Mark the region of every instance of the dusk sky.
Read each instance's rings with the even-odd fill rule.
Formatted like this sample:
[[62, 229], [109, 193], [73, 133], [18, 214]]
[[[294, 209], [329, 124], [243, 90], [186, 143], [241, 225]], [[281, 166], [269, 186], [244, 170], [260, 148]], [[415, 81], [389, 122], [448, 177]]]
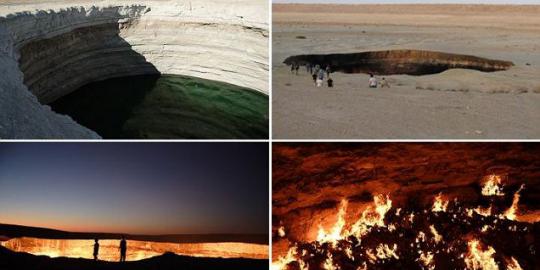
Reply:
[[137, 234], [224, 233], [268, 233], [268, 144], [264, 143], [0, 143], [0, 223], [44, 227], [71, 231], [106, 232], [117, 232]]

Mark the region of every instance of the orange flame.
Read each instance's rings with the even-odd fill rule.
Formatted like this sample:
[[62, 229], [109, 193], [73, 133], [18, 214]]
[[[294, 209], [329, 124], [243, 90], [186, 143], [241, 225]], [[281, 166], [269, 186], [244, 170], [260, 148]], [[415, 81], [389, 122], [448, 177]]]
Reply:
[[388, 195], [385, 196], [381, 194], [374, 197], [374, 204], [370, 206], [362, 212], [361, 217], [353, 224], [349, 233], [359, 238], [360, 238], [368, 232], [369, 232], [370, 228], [374, 226], [385, 227], [384, 219], [387, 212], [391, 209], [392, 205], [392, 201], [390, 200]]
[[513, 197], [513, 201], [511, 206], [502, 216], [510, 220], [516, 220], [516, 213], [518, 209], [518, 207], [520, 196], [520, 191], [524, 188], [524, 184], [522, 184], [518, 190], [514, 195]]
[[343, 238], [342, 233], [343, 229], [345, 225], [345, 220], [344, 216], [345, 216], [348, 203], [347, 200], [342, 200], [340, 208], [338, 214], [338, 219], [337, 221], [329, 233], [326, 232], [319, 223], [319, 230], [317, 238], [317, 241], [321, 243], [329, 242], [336, 246], [337, 242]]
[[284, 226], [280, 226], [278, 229], [278, 233], [279, 237], [284, 237], [286, 235]]
[[504, 194], [502, 191], [502, 186], [500, 186], [502, 181], [501, 177], [497, 175], [491, 174], [493, 175], [489, 175], [486, 177], [487, 179], [483, 186], [481, 191], [482, 195], [487, 196], [503, 196]]
[[491, 246], [487, 246], [487, 250], [482, 250], [480, 246], [480, 242], [475, 239], [468, 242], [468, 246], [469, 250], [467, 256], [464, 260], [468, 268], [474, 270], [499, 270], [498, 266], [493, 257], [496, 252]]
[[510, 270], [523, 270], [520, 265], [518, 261], [513, 257], [511, 257], [511, 258], [507, 265], [507, 269]]
[[446, 200], [442, 197], [442, 193], [439, 193], [434, 199], [433, 205], [432, 208], [432, 212], [446, 212], [449, 202], [450, 201]]

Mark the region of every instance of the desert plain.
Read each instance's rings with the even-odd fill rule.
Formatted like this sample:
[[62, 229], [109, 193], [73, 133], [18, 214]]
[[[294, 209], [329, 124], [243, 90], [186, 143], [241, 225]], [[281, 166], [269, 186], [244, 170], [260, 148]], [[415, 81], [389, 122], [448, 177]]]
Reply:
[[[540, 6], [523, 5], [348, 5], [297, 4], [273, 4], [272, 65], [273, 137], [277, 139], [534, 139], [540, 138], [540, 18]], [[497, 60], [510, 61], [514, 64], [505, 71], [488, 72], [459, 68], [428, 75], [377, 75], [378, 80], [385, 76], [391, 88], [368, 88], [368, 74], [333, 72], [334, 88], [316, 87], [305, 67], [301, 66], [296, 76], [284, 62], [289, 55], [351, 53], [384, 50], [423, 50], [468, 55]]]

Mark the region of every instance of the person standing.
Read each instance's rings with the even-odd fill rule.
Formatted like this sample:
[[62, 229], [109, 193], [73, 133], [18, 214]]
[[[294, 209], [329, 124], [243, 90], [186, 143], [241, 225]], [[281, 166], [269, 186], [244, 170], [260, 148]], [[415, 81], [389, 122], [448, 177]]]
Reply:
[[327, 74], [327, 77], [330, 77], [331, 70], [330, 65], [327, 65], [325, 69]]
[[372, 88], [377, 88], [378, 83], [376, 78], [372, 75], [374, 74], [370, 74], [369, 83], [369, 87]]
[[127, 242], [126, 244], [125, 236], [122, 236], [122, 238], [120, 242], [120, 262], [125, 262], [126, 260]]
[[386, 77], [383, 77], [380, 83], [381, 87], [382, 88], [386, 88], [384, 87], [389, 88], [390, 88], [390, 86], [388, 82], [385, 78]]
[[320, 69], [317, 77], [316, 84], [317, 87], [321, 87], [323, 83], [325, 75], [325, 71], [322, 69]]
[[99, 260], [98, 259], [99, 249], [99, 245], [97, 237], [95, 240], [94, 247], [93, 256], [95, 261]]

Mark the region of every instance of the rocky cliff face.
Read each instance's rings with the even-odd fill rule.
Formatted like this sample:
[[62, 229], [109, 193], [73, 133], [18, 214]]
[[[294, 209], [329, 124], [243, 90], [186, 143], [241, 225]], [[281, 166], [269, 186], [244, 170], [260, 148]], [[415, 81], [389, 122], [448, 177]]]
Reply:
[[53, 101], [90, 82], [115, 77], [157, 73], [185, 75], [226, 82], [267, 93], [268, 65], [267, 61], [268, 45], [267, 3], [263, 1], [195, 1], [103, 1], [79, 1], [75, 2], [42, 0], [31, 4], [6, 4], [0, 7], [0, 46], [0, 61], [4, 75], [0, 83], [0, 107], [3, 112], [0, 117], [0, 138], [98, 138], [97, 134], [78, 125], [68, 118], [54, 114], [48, 107], [42, 105]]

